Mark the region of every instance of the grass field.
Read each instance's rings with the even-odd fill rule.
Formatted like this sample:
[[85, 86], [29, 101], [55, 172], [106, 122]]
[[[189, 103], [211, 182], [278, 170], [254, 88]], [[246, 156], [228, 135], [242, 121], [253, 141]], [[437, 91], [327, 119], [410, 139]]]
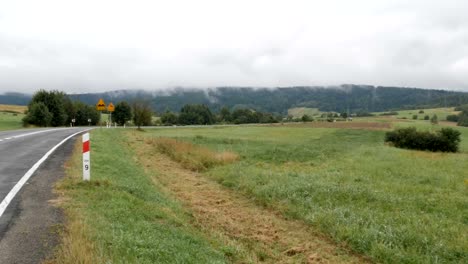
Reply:
[[435, 153], [398, 149], [383, 144], [385, 132], [393, 128], [415, 126], [421, 130], [436, 130], [442, 127], [423, 120], [403, 120], [385, 117], [357, 118], [351, 122], [318, 122], [291, 124], [199, 127], [155, 128], [140, 132], [133, 129], [97, 129], [92, 132], [92, 183], [82, 183], [80, 179], [81, 165], [79, 143], [74, 157], [67, 166], [69, 177], [57, 186], [69, 220], [54, 263], [131, 263], [304, 263], [309, 262], [348, 263], [374, 262], [383, 263], [468, 263], [468, 128], [454, 127], [463, 134], [459, 153]]
[[[413, 119], [413, 115], [417, 115], [418, 119], [419, 120], [423, 120], [426, 115], [430, 116], [431, 118], [434, 114], [437, 115], [439, 121], [447, 120], [446, 119], [447, 115], [454, 115], [460, 113], [455, 111], [454, 110], [453, 106], [449, 108], [441, 108], [425, 109], [405, 110], [395, 111], [399, 114], [391, 117], [398, 118]], [[386, 112], [377, 112], [376, 115], [379, 115]], [[423, 111], [423, 114], [418, 112]]]
[[7, 130], [18, 129], [22, 128], [22, 118], [24, 117], [24, 113], [27, 108], [26, 106], [8, 105], [0, 104], [0, 130]]
[[288, 109], [288, 115], [292, 116], [294, 118], [302, 118], [303, 115], [308, 115], [309, 117], [313, 117], [320, 116], [322, 112], [320, 112], [318, 108], [314, 108], [298, 107], [299, 108], [294, 108]]
[[[338, 243], [345, 243], [356, 252], [369, 256], [376, 262], [391, 263], [463, 263], [468, 261], [468, 162], [468, 129], [461, 128], [463, 139], [460, 153], [455, 154], [412, 151], [393, 148], [383, 144], [384, 130], [295, 127], [271, 127], [239, 126], [232, 127], [163, 129], [147, 130], [146, 137], [170, 137], [204, 146], [216, 151], [228, 151], [239, 155], [240, 161], [207, 170], [204, 175], [254, 200], [259, 204], [282, 212], [293, 219], [298, 219], [318, 229]], [[434, 129], [429, 125], [421, 121], [416, 124], [422, 128]], [[408, 124], [403, 122], [394, 126]]]
[[0, 111], [0, 130], [7, 130], [18, 129], [22, 128], [22, 119], [24, 116], [24, 114], [13, 113], [9, 112], [4, 112]]

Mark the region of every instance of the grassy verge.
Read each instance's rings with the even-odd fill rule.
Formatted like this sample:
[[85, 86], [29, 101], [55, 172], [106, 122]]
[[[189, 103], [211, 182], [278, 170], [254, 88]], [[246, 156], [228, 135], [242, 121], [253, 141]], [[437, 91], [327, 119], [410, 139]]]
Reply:
[[208, 128], [194, 128], [153, 130], [149, 136], [171, 136], [220, 151], [231, 151], [240, 154], [240, 162], [207, 170], [206, 174], [223, 184], [256, 199], [259, 203], [282, 210], [286, 214], [317, 227], [337, 241], [347, 243], [357, 252], [364, 253], [376, 261], [386, 263], [463, 263], [468, 261], [468, 188], [466, 184], [468, 167], [467, 129], [459, 128], [462, 132], [461, 153], [453, 154], [423, 152], [397, 149], [383, 145], [384, 131], [373, 131], [321, 128], [249, 127]]
[[119, 130], [96, 129], [91, 134], [92, 181], [88, 182], [81, 182], [81, 157], [80, 144], [77, 144], [75, 153], [67, 168], [68, 177], [57, 186], [63, 200], [62, 205], [65, 210], [68, 220], [63, 237], [63, 243], [57, 251], [55, 263], [225, 263], [225, 256], [216, 249], [215, 242], [210, 241], [191, 226], [192, 217], [176, 202], [164, 195], [159, 186], [155, 186], [142, 167], [135, 160], [131, 151], [126, 147]]

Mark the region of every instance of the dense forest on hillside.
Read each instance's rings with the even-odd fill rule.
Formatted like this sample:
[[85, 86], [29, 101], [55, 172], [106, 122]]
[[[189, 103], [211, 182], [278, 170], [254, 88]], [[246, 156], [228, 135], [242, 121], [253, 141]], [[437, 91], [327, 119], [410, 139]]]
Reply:
[[[78, 100], [90, 104], [95, 104], [101, 97], [107, 102], [131, 101], [137, 98], [149, 100], [153, 109], [159, 113], [167, 111], [179, 112], [182, 107], [187, 104], [203, 104], [208, 106], [212, 111], [217, 112], [224, 106], [232, 110], [244, 108], [249, 108], [264, 112], [286, 114], [289, 108], [298, 107], [305, 107], [318, 108], [322, 111], [351, 112], [370, 112], [403, 109], [456, 106], [468, 103], [468, 93], [442, 90], [390, 87], [379, 87], [360, 85], [343, 85], [334, 87], [297, 87], [273, 88], [223, 87], [208, 89], [174, 89], [170, 91], [139, 91], [125, 90], [101, 93], [77, 94], [71, 95], [72, 100]], [[16, 103], [12, 98], [5, 102], [4, 96], [0, 94], [0, 103]]]
[[20, 105], [24, 105], [23, 106], [28, 104], [32, 98], [32, 95], [23, 94], [19, 93], [11, 92], [6, 92], [8, 93], [0, 94], [0, 104]]

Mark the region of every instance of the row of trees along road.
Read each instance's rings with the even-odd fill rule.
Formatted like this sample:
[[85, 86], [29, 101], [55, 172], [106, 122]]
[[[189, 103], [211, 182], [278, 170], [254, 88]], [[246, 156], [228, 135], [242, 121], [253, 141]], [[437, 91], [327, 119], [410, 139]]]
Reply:
[[72, 123], [72, 119], [75, 119], [75, 125], [88, 125], [88, 119], [91, 119], [91, 125], [96, 125], [99, 121], [99, 113], [94, 106], [90, 106], [80, 102], [72, 102], [68, 96], [64, 92], [53, 90], [55, 91], [50, 91], [40, 90], [34, 94], [28, 106], [28, 109], [26, 115], [23, 119], [23, 123], [25, 126], [30, 125], [43, 126], [41, 127], [50, 126], [56, 127], [61, 126], [67, 126]]
[[[79, 126], [84, 126], [89, 124], [96, 125], [100, 122], [100, 114], [96, 109], [94, 105], [87, 105], [79, 101], [72, 101], [66, 93], [59, 91], [50, 91], [40, 90], [33, 95], [29, 104], [26, 115], [23, 119], [24, 126], [33, 125], [42, 127], [51, 126], [55, 127], [62, 126], [69, 126], [74, 118], [74, 125]], [[151, 125], [152, 117], [152, 112], [148, 103], [143, 101], [136, 101], [131, 104], [123, 101], [116, 104], [113, 114], [113, 119], [117, 124], [122, 125], [133, 119], [134, 125], [141, 126]], [[91, 122], [87, 122], [90, 118]]]

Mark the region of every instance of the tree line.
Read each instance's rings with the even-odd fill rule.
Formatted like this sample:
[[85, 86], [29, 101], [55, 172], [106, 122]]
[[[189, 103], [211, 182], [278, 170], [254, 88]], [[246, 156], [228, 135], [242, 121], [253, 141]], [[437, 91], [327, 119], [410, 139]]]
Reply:
[[[33, 125], [42, 127], [53, 126], [51, 127], [67, 126], [73, 123], [80, 126], [85, 125], [96, 125], [99, 121], [99, 113], [94, 106], [90, 106], [78, 101], [73, 102], [68, 95], [63, 92], [54, 90], [55, 91], [50, 91], [40, 90], [34, 94], [28, 105], [28, 109], [26, 115], [23, 119], [23, 125]], [[87, 121], [91, 119], [91, 123]]]
[[209, 108], [209, 107], [203, 104], [187, 104], [181, 108], [180, 113], [172, 112], [168, 110], [161, 115], [160, 122], [163, 125], [200, 125], [223, 124], [238, 124], [261, 123], [277, 123], [282, 120], [282, 116], [269, 113], [265, 113], [246, 108], [236, 109], [233, 112], [226, 107], [223, 107], [217, 114], [213, 114]]
[[[53, 91], [40, 90], [33, 95], [23, 120], [24, 126], [32, 125], [42, 127], [46, 127], [50, 126], [54, 127], [75, 125], [76, 126], [97, 125], [100, 121], [100, 113], [96, 109], [95, 105], [89, 105], [79, 101], [72, 101], [68, 95], [64, 92], [55, 90]], [[148, 103], [136, 100], [131, 105], [124, 101], [117, 103], [111, 120], [122, 126], [132, 119], [135, 125], [139, 126], [151, 124], [152, 116], [153, 115]]]
[[[112, 121], [121, 126], [131, 121], [138, 127], [153, 125], [197, 125], [230, 124], [265, 123], [276, 123], [282, 121], [282, 116], [261, 112], [246, 108], [236, 109], [232, 111], [225, 106], [216, 114], [212, 113], [209, 107], [203, 104], [186, 104], [181, 108], [179, 113], [168, 111], [162, 114], [159, 120], [153, 122], [153, 117], [155, 114], [152, 110], [149, 101], [139, 100], [134, 100], [130, 103], [123, 101], [116, 104], [115, 110], [112, 114]], [[96, 109], [95, 105], [88, 105], [80, 101], [72, 101], [66, 93], [57, 90], [52, 91], [40, 90], [34, 94], [28, 105], [28, 109], [23, 120], [25, 126], [32, 125], [42, 127], [53, 126], [51, 127], [68, 126], [76, 126], [97, 125], [100, 121], [100, 113]]]

